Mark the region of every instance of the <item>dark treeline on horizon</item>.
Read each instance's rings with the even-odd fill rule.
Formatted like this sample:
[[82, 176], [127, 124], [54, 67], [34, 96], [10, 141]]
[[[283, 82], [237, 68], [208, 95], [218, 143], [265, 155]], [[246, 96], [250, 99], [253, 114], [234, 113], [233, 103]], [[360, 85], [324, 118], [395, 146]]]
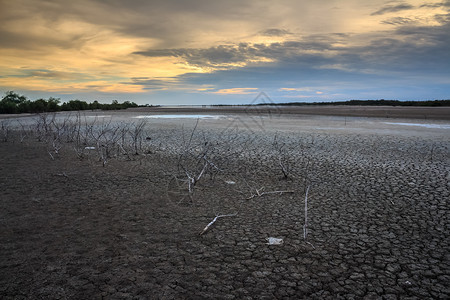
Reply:
[[382, 99], [378, 100], [351, 100], [347, 101], [325, 102], [316, 102], [310, 103], [300, 102], [278, 103], [262, 103], [256, 105], [265, 105], [288, 106], [293, 106], [316, 105], [340, 105], [377, 106], [429, 106], [433, 107], [442, 106], [450, 106], [450, 100], [437, 100], [415, 101], [409, 101], [391, 100], [387, 100]]
[[59, 98], [39, 99], [33, 101], [22, 95], [20, 95], [12, 91], [8, 91], [0, 102], [0, 114], [29, 113], [39, 113], [48, 112], [67, 111], [90, 110], [115, 110], [124, 109], [132, 107], [139, 107], [136, 103], [128, 101], [121, 103], [114, 99], [111, 104], [103, 104], [96, 101], [89, 103], [79, 100], [72, 100], [60, 104], [61, 102]]
[[222, 106], [271, 106], [303, 106], [332, 105], [336, 106], [340, 105], [357, 106], [423, 106], [433, 107], [446, 106], [450, 106], [450, 100], [437, 100], [415, 101], [411, 101], [389, 100], [379, 99], [381, 100], [350, 100], [346, 101], [326, 102], [298, 102], [276, 103], [275, 102], [269, 103], [245, 104], [236, 104], [230, 105], [226, 104], [222, 104], [210, 105], [219, 107]]
[[[114, 99], [111, 104], [105, 104], [94, 101], [90, 103], [80, 100], [72, 100], [61, 103], [60, 99], [52, 97], [45, 99], [29, 100], [26, 96], [20, 95], [12, 91], [8, 91], [0, 101], [0, 114], [31, 113], [56, 112], [61, 111], [96, 110], [117, 110], [143, 106], [146, 107], [152, 107], [155, 105], [139, 105], [133, 102], [127, 101], [120, 103]], [[308, 102], [266, 103], [250, 104], [257, 106], [296, 106], [323, 105], [374, 106], [406, 106], [435, 107], [450, 106], [450, 100], [439, 100], [411, 101], [389, 100], [381, 99], [379, 100], [356, 100], [329, 102]], [[208, 105], [217, 107], [224, 106], [248, 106], [248, 104], [233, 105], [223, 104], [217, 104], [213, 105]]]

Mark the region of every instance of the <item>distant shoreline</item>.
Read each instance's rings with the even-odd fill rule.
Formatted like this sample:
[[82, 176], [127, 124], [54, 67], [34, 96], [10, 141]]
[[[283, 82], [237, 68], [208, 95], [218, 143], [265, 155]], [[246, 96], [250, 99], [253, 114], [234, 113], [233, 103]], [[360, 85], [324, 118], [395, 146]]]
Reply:
[[127, 111], [154, 113], [165, 113], [169, 114], [184, 113], [195, 113], [210, 114], [219, 113], [252, 114], [260, 114], [281, 115], [285, 114], [337, 116], [360, 117], [393, 118], [400, 118], [428, 120], [450, 120], [450, 107], [446, 107], [394, 106], [368, 106], [346, 105], [333, 105], [283, 106], [272, 105], [262, 106], [258, 105], [238, 106], [209, 106], [169, 106], [129, 108]]
[[[132, 112], [140, 112], [150, 114], [223, 114], [227, 113], [232, 114], [265, 115], [277, 116], [288, 115], [303, 115], [353, 117], [364, 117], [394, 119], [398, 118], [403, 119], [432, 120], [443, 120], [450, 121], [450, 107], [445, 106], [441, 107], [399, 106], [368, 106], [346, 105], [315, 105], [299, 106], [291, 105], [285, 106], [269, 105], [265, 106], [255, 105], [224, 106], [200, 105], [196, 106], [193, 105], [189, 106], [166, 106], [140, 107], [117, 110], [109, 110], [108, 112], [119, 112], [123, 113]], [[28, 117], [35, 114], [23, 113], [21, 114], [0, 114], [0, 120], [5, 119]], [[85, 110], [80, 113], [96, 111], [101, 112], [106, 112], [102, 110]], [[51, 114], [56, 112], [48, 112]]]

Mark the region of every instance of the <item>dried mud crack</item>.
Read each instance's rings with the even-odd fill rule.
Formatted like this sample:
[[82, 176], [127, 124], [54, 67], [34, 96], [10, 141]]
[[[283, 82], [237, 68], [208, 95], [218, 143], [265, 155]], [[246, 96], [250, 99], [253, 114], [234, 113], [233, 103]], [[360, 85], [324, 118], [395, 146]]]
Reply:
[[[298, 133], [282, 136], [293, 159], [288, 161], [293, 170], [286, 180], [275, 157], [279, 152], [267, 152], [274, 138], [260, 133], [240, 156], [217, 156], [215, 161], [221, 171], [206, 177], [196, 185], [193, 196], [182, 200], [177, 197], [188, 190], [170, 194], [174, 175], [181, 179], [184, 174], [177, 164], [180, 157], [170, 152], [166, 137], [176, 133], [172, 129], [160, 133], [163, 145], [152, 142], [155, 146], [144, 154], [109, 160], [105, 167], [95, 158], [78, 159], [70, 144], [64, 144], [57, 158], [52, 160], [44, 143], [31, 138], [21, 142], [18, 137], [0, 143], [0, 298], [5, 299], [331, 299], [446, 299], [450, 298], [449, 193], [450, 187], [449, 140], [352, 134], [316, 135]], [[303, 237], [305, 189], [309, 184], [311, 188], [308, 198], [308, 245]], [[264, 191], [289, 190], [295, 192], [251, 197], [252, 191], [263, 187]], [[204, 235], [198, 235], [217, 214], [235, 214], [230, 217], [218, 219]], [[267, 245], [267, 237], [283, 238], [282, 245]], [[202, 134], [202, 138], [211, 142], [216, 132]]]

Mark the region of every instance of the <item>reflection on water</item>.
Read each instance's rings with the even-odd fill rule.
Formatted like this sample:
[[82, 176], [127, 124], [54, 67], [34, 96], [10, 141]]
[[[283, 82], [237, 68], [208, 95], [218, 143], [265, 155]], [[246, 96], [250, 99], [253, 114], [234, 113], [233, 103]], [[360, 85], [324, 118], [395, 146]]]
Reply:
[[383, 122], [383, 123], [391, 125], [395, 125], [410, 126], [415, 126], [429, 128], [435, 128], [446, 129], [450, 129], [450, 125], [435, 124], [431, 124], [425, 123], [426, 124], [416, 123], [406, 123], [388, 122]]
[[141, 115], [133, 117], [138, 119], [153, 118], [173, 119], [216, 119], [225, 118], [225, 116], [219, 115], [196, 115], [198, 114], [193, 115], [189, 114], [190, 115], [184, 114], [168, 114], [164, 115]]

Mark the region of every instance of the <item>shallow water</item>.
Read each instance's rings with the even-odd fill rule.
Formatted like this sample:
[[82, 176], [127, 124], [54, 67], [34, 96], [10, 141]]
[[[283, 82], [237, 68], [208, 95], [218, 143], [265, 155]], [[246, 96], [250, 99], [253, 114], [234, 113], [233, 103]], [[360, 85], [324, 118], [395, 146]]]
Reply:
[[388, 122], [384, 122], [382, 123], [392, 125], [411, 126], [415, 126], [429, 128], [446, 129], [450, 129], [450, 125], [435, 124], [423, 123], [425, 124], [419, 123], [406, 123]]
[[141, 115], [133, 117], [133, 118], [142, 119], [150, 118], [175, 119], [216, 119], [225, 118], [225, 116], [221, 115], [194, 115], [188, 114], [190, 115], [184, 114], [166, 114], [164, 115]]

